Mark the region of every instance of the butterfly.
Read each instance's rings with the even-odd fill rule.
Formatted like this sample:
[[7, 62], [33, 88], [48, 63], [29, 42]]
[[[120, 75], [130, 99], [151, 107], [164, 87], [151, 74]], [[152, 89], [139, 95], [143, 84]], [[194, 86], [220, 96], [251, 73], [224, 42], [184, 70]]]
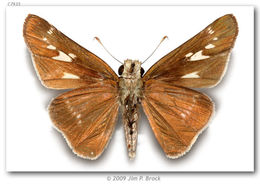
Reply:
[[218, 84], [224, 75], [232, 48], [238, 34], [238, 26], [235, 17], [231, 14], [224, 15], [216, 20], [196, 35], [174, 50], [170, 52], [153, 65], [145, 74], [140, 61], [127, 59], [119, 68], [118, 72], [119, 76], [101, 59], [66, 36], [45, 20], [35, 15], [29, 14], [24, 23], [23, 34], [27, 46], [31, 53], [33, 63], [38, 76], [44, 86], [50, 89], [73, 89], [58, 96], [52, 100], [48, 108], [50, 117], [56, 129], [62, 133], [74, 153], [83, 158], [94, 160], [100, 156], [108, 145], [116, 124], [119, 107], [122, 109], [124, 130], [128, 155], [131, 160], [136, 156], [139, 110], [141, 105], [147, 117], [153, 132], [164, 153], [170, 158], [177, 158], [188, 152], [201, 132], [206, 128], [214, 110], [214, 103], [208, 96], [190, 88], [209, 88]]

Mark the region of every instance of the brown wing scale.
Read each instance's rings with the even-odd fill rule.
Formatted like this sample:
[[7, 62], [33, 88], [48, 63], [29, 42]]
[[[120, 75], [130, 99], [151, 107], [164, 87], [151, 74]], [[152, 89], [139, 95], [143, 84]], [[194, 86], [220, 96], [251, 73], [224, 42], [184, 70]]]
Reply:
[[56, 89], [69, 89], [82, 87], [105, 80], [110, 79], [118, 82], [118, 77], [110, 67], [105, 62], [95, 55], [82, 47], [66, 36], [45, 20], [35, 15], [29, 14], [25, 21], [23, 32], [24, 38], [27, 45], [31, 52], [35, 67], [38, 75], [46, 87]]
[[76, 89], [62, 94], [54, 99], [49, 106], [49, 114], [55, 126], [65, 137], [69, 145], [78, 156], [89, 159], [95, 159], [100, 156], [107, 145], [115, 127], [119, 104], [118, 100], [117, 83], [110, 81], [112, 82], [97, 83], [84, 88]]
[[191, 147], [200, 133], [205, 129], [214, 109], [213, 103], [206, 95], [190, 89], [166, 84], [155, 80], [150, 80], [145, 83], [144, 96], [142, 100], [142, 105], [157, 140], [168, 157], [173, 158], [177, 158], [187, 152]]
[[231, 13], [218, 19], [192, 38], [162, 58], [148, 70], [143, 79], [146, 81], [150, 79], [154, 79], [185, 87], [198, 88], [215, 86], [221, 79], [225, 71], [231, 50], [238, 34], [238, 26], [235, 17]]
[[51, 119], [58, 131], [62, 133], [66, 139], [69, 145], [78, 156], [89, 159], [96, 159], [102, 154], [110, 139], [115, 126], [119, 104], [118, 97], [118, 77], [114, 72], [105, 62], [64, 35], [53, 26], [43, 19], [35, 15], [28, 15], [25, 21], [23, 33], [25, 41], [31, 53], [35, 68], [39, 77], [44, 85], [48, 88], [59, 89], [74, 89], [74, 90], [64, 93], [54, 99], [49, 106], [49, 114]]

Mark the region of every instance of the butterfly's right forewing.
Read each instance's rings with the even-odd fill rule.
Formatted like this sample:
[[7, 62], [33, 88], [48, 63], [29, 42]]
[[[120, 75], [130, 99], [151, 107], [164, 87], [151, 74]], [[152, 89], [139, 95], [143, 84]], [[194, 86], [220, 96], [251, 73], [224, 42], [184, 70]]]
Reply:
[[35, 15], [29, 14], [24, 23], [23, 33], [25, 41], [31, 53], [35, 68], [36, 71], [41, 81], [47, 88], [58, 89], [70, 89], [83, 87], [95, 83], [110, 79], [114, 81], [118, 81], [118, 78], [114, 71], [101, 59], [66, 36], [52, 25], [45, 20]]

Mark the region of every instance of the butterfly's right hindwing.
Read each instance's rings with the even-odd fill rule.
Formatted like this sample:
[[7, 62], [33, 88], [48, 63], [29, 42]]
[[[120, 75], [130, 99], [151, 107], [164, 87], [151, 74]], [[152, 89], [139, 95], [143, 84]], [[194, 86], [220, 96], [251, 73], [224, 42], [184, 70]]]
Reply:
[[74, 153], [81, 157], [89, 159], [97, 159], [102, 153], [108, 144], [114, 130], [118, 113], [119, 104], [118, 99], [118, 91], [117, 84], [110, 80], [109, 82], [99, 83], [91, 85], [85, 88], [76, 89], [62, 94], [54, 99], [49, 106], [49, 113], [52, 121], [56, 128], [63, 134]]

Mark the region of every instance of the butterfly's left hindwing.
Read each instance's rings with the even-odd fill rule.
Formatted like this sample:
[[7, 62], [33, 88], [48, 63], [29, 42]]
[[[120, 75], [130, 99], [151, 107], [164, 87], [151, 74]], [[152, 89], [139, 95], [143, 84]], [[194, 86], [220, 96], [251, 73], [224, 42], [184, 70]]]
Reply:
[[148, 80], [145, 84], [143, 95], [142, 105], [151, 127], [157, 140], [166, 154], [170, 158], [177, 158], [185, 154], [191, 147], [200, 133], [205, 129], [214, 109], [213, 102], [205, 95], [196, 91], [187, 88], [168, 85], [156, 80]]
[[45, 20], [35, 15], [28, 15], [24, 24], [23, 33], [25, 41], [31, 53], [36, 71], [44, 86], [55, 89], [70, 89], [82, 87], [109, 79], [114, 81], [118, 81], [118, 77], [110, 67], [105, 62], [95, 55], [82, 47], [66, 36]]

